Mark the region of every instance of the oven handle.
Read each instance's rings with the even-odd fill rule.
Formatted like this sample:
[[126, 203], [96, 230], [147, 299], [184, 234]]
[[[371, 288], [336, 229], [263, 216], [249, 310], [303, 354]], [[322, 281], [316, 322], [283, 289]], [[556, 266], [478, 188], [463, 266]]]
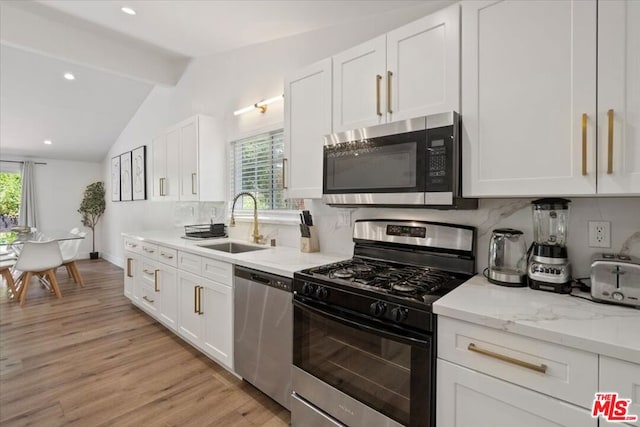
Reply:
[[322, 310], [317, 309], [309, 305], [298, 300], [294, 300], [293, 304], [299, 308], [313, 313], [319, 316], [327, 318], [334, 321], [363, 331], [372, 333], [406, 344], [413, 346], [429, 347], [430, 343], [429, 338], [417, 338], [400, 335], [389, 331], [365, 324], [360, 321], [351, 320], [344, 315], [338, 315]]

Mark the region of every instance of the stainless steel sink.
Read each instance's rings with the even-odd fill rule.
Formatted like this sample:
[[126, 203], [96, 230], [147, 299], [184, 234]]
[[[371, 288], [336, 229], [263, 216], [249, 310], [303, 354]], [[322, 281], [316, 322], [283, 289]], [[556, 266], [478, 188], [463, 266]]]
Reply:
[[201, 247], [213, 250], [217, 250], [229, 253], [241, 253], [254, 251], [266, 249], [266, 247], [261, 247], [232, 242], [226, 242], [228, 243], [209, 244], [197, 245]]

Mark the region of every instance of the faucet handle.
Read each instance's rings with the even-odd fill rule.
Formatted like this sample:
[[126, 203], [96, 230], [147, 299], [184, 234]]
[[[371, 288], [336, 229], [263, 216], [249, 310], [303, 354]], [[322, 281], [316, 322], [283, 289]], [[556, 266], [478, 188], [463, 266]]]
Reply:
[[265, 244], [266, 242], [266, 240], [262, 234], [258, 234], [260, 235], [255, 236], [257, 235], [252, 236], [254, 237], [254, 243], [259, 244]]

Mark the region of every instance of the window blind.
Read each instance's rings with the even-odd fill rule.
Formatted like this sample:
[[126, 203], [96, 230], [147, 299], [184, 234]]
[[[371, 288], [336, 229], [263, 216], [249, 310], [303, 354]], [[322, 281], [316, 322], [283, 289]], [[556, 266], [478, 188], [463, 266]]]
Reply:
[[[298, 209], [302, 204], [302, 200], [286, 200], [284, 196], [283, 181], [283, 159], [284, 147], [283, 128], [273, 131], [264, 133], [231, 142], [229, 165], [230, 164], [230, 201], [237, 194], [245, 191], [256, 195], [259, 210], [287, 210]], [[252, 198], [243, 196], [236, 204], [236, 210], [253, 210]]]

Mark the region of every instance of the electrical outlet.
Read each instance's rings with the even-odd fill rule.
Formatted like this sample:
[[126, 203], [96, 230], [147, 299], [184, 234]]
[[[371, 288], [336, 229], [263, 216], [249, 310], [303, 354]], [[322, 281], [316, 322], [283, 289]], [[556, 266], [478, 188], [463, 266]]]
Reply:
[[589, 247], [598, 248], [610, 248], [611, 246], [610, 221], [589, 221]]

